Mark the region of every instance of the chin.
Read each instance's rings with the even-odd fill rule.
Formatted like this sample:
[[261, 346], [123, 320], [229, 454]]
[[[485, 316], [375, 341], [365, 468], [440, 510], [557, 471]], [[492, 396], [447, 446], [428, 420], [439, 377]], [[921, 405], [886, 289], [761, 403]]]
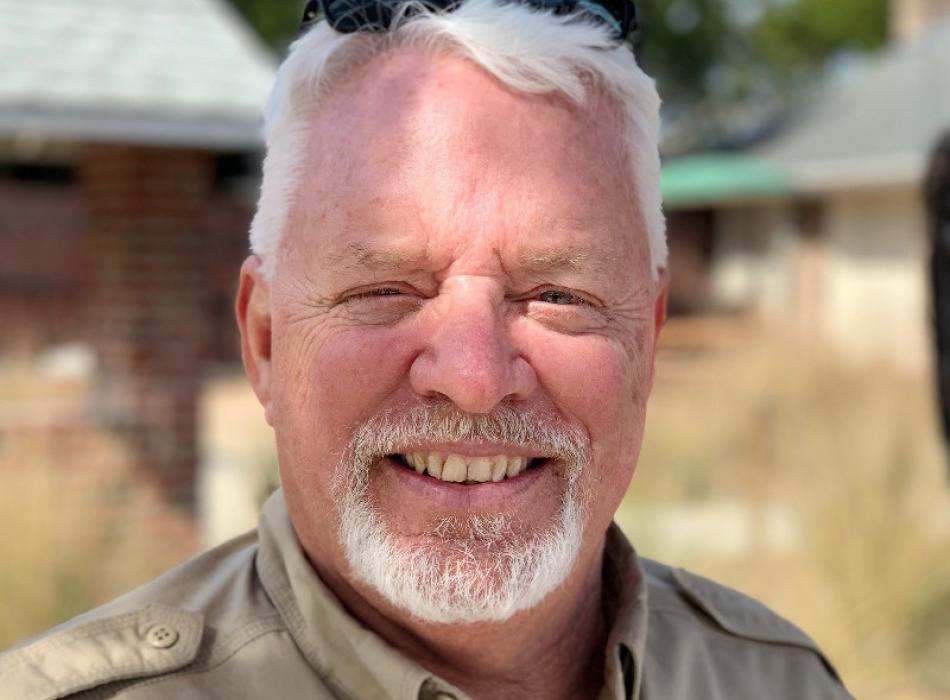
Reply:
[[584, 510], [573, 488], [565, 497], [554, 521], [543, 532], [517, 533], [509, 516], [480, 514], [442, 518], [426, 535], [411, 537], [395, 535], [363, 494], [352, 493], [342, 499], [340, 506], [340, 540], [352, 577], [372, 589], [392, 606], [423, 622], [439, 624], [450, 624], [504, 621], [517, 613], [534, 607], [565, 581], [574, 567], [583, 537]]

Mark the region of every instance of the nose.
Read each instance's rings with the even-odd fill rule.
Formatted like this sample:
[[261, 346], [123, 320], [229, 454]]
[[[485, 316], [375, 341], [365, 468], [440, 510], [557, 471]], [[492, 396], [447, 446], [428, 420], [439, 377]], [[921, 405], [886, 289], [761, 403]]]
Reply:
[[503, 401], [529, 398], [537, 385], [537, 378], [533, 369], [512, 344], [505, 313], [503, 292], [495, 289], [489, 280], [467, 278], [447, 281], [432, 314], [419, 330], [425, 337], [424, 347], [412, 364], [409, 375], [411, 385], [418, 394], [429, 397], [438, 396], [450, 400], [461, 410], [471, 413], [487, 413]]

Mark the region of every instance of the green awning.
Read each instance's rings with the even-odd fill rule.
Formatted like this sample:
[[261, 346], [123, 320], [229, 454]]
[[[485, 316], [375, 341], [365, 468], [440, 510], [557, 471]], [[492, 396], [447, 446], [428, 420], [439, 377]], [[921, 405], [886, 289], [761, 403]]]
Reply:
[[728, 200], [743, 200], [787, 195], [792, 191], [792, 178], [778, 166], [767, 162], [736, 155], [707, 154], [684, 157], [666, 162], [663, 167], [661, 187], [664, 204], [668, 207], [701, 204], [714, 204]]

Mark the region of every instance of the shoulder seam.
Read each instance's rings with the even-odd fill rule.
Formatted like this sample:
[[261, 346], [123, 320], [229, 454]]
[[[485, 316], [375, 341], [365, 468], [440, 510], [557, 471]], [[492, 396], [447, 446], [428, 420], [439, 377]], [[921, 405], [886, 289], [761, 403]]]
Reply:
[[197, 672], [212, 669], [225, 662], [244, 646], [254, 641], [261, 636], [286, 628], [281, 617], [276, 612], [250, 621], [228, 634], [220, 643], [211, 645], [206, 656], [202, 651], [191, 665], [182, 669], [182, 672], [191, 670]]
[[[759, 642], [792, 646], [807, 650], [817, 656], [834, 679], [841, 683], [840, 675], [812, 638], [796, 626], [761, 603], [739, 592], [677, 567], [671, 571], [686, 600], [707, 615], [718, 626], [730, 634]], [[743, 612], [739, 604], [749, 609]]]
[[[719, 624], [714, 619], [710, 617], [712, 629], [718, 633], [732, 639], [742, 642], [756, 644], [762, 644], [799, 650], [805, 653], [814, 654], [817, 649], [789, 640], [759, 638], [735, 633]], [[666, 616], [677, 617], [690, 622], [695, 622], [696, 614], [684, 609], [671, 606], [652, 607], [650, 613], [656, 612]]]
[[816, 644], [797, 627], [758, 601], [738, 592], [682, 569], [674, 569], [673, 575], [687, 601], [709, 615], [715, 623], [730, 633], [762, 641], [781, 642], [798, 645], [818, 651]]

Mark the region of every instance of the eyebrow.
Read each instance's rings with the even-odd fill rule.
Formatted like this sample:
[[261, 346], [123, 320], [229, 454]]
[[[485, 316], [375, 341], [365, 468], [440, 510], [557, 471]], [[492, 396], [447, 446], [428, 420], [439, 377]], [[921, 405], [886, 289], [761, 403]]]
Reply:
[[523, 270], [535, 273], [546, 273], [560, 271], [578, 272], [587, 269], [587, 263], [591, 256], [589, 252], [563, 249], [554, 249], [550, 250], [522, 250], [518, 256], [518, 265]]
[[[350, 243], [342, 250], [330, 257], [329, 265], [340, 266], [348, 270], [401, 271], [409, 269], [417, 269], [424, 266], [424, 262], [421, 258], [396, 251], [375, 249], [359, 243]], [[559, 272], [569, 272], [576, 273], [589, 269], [591, 254], [587, 251], [560, 249], [541, 250], [529, 249], [520, 251], [517, 256], [517, 268], [527, 273], [540, 274]]]
[[[537, 224], [538, 230], [544, 231], [567, 232], [567, 244], [561, 247], [522, 247], [516, 253], [516, 264], [525, 272], [537, 274], [566, 273], [585, 273], [601, 267], [616, 256], [615, 246], [596, 243], [610, 240], [609, 231], [611, 223], [606, 217], [598, 216], [570, 217], [560, 216], [542, 217]], [[581, 232], [586, 236], [594, 232], [594, 242], [588, 238], [582, 245], [573, 248], [569, 242], [575, 232]]]
[[[524, 246], [515, 251], [515, 265], [517, 270], [530, 274], [543, 275], [555, 273], [583, 273], [612, 257], [609, 251], [596, 247], [583, 246], [576, 248], [567, 247], [553, 248]], [[349, 271], [371, 271], [384, 273], [426, 269], [428, 262], [426, 255], [391, 248], [379, 247], [356, 241], [350, 241], [329, 255], [326, 264]], [[569, 220], [567, 228], [575, 228], [581, 225]], [[565, 221], [559, 220], [559, 224], [564, 225]]]
[[329, 256], [329, 264], [342, 266], [350, 270], [363, 270], [368, 269], [386, 271], [420, 267], [422, 262], [421, 258], [400, 253], [396, 251], [375, 249], [359, 243], [350, 243], [342, 250]]

